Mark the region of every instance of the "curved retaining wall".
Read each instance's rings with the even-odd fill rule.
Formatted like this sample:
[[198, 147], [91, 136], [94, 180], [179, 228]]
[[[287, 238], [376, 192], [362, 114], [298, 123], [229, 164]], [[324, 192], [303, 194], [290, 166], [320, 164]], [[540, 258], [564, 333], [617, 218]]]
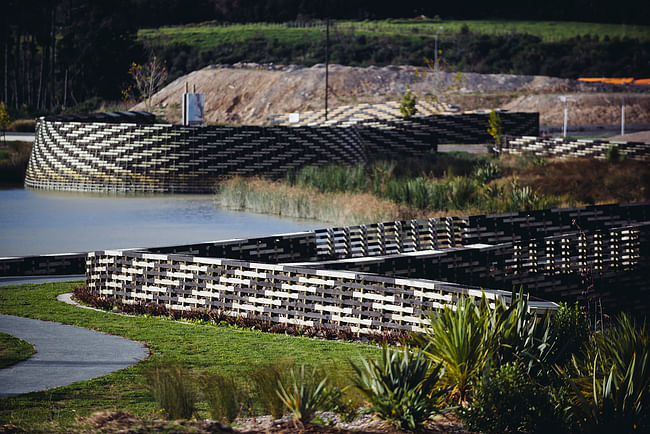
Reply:
[[287, 171], [309, 165], [322, 165], [331, 163], [352, 164], [366, 160], [366, 150], [357, 131], [353, 128], [283, 127], [188, 127], [163, 124], [149, 124], [53, 121], [42, 118], [37, 121], [35, 141], [26, 174], [25, 186], [35, 188], [81, 191], [212, 192], [217, 180], [225, 176], [262, 174], [274, 177], [283, 177]]

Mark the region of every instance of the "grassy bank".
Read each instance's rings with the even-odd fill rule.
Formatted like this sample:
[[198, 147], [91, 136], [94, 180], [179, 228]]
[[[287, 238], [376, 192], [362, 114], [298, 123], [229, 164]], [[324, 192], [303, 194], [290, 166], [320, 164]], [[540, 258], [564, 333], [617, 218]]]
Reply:
[[[553, 21], [514, 21], [492, 20], [456, 20], [440, 22], [412, 20], [381, 20], [377, 21], [340, 21], [332, 22], [332, 28], [359, 35], [373, 36], [394, 35], [414, 35], [434, 39], [437, 30], [442, 38], [449, 37], [466, 29], [479, 35], [498, 35], [527, 34], [538, 37], [545, 42], [552, 42], [590, 35], [599, 39], [628, 38], [643, 40], [650, 40], [650, 26], [597, 23]], [[225, 42], [241, 42], [252, 37], [261, 37], [282, 42], [290, 42], [308, 39], [323, 39], [320, 31], [324, 26], [324, 22], [304, 23], [276, 23], [222, 24], [208, 22], [198, 24], [150, 29], [139, 29], [138, 40], [153, 43], [161, 42], [195, 44], [205, 47], [213, 47]]]
[[[348, 360], [358, 360], [359, 356], [377, 354], [378, 349], [369, 345], [325, 341], [313, 339], [270, 334], [231, 327], [182, 323], [153, 317], [128, 317], [78, 308], [56, 301], [56, 294], [73, 291], [74, 283], [50, 284], [0, 287], [0, 312], [8, 314], [59, 322], [92, 329], [142, 342], [150, 349], [151, 357], [130, 368], [96, 379], [54, 389], [47, 392], [36, 392], [14, 397], [0, 399], [0, 426], [11, 423], [29, 432], [66, 432], [74, 425], [77, 417], [89, 415], [99, 410], [126, 411], [150, 420], [159, 416], [153, 398], [146, 388], [147, 376], [153, 367], [177, 363], [188, 370], [188, 375], [194, 379], [205, 373], [217, 372], [234, 379], [243, 387], [249, 387], [249, 378], [261, 363], [290, 359], [297, 364], [304, 364], [328, 371], [337, 371], [336, 378], [351, 374]], [[208, 417], [206, 404], [200, 401], [198, 415], [204, 418]], [[251, 402], [251, 415], [259, 408], [259, 402]]]
[[23, 184], [26, 171], [33, 143], [20, 141], [7, 141], [5, 146], [5, 142], [0, 142], [0, 184]]
[[547, 161], [539, 158], [507, 157], [496, 159], [459, 152], [402, 162], [374, 162], [367, 165], [345, 166], [307, 167], [296, 173], [289, 173], [283, 181], [238, 178], [223, 182], [219, 185], [217, 197], [222, 206], [234, 209], [304, 218], [312, 218], [337, 224], [349, 224], [450, 215], [522, 211], [564, 206], [650, 200], [650, 169], [647, 164], [635, 161], [606, 161], [589, 159], [564, 161]]
[[[404, 64], [424, 66], [427, 58], [435, 58], [434, 47], [435, 36], [439, 34], [439, 59], [444, 68], [454, 71], [486, 73], [537, 74], [571, 78], [582, 76], [629, 76], [644, 77], [650, 74], [647, 61], [650, 54], [650, 26], [628, 26], [590, 23], [503, 21], [447, 21], [440, 23], [403, 20], [357, 22], [343, 21], [334, 23], [330, 32], [329, 58], [331, 63], [353, 66]], [[324, 62], [325, 52], [322, 22], [277, 24], [269, 23], [231, 24], [206, 23], [138, 30], [138, 43], [153, 50], [166, 61], [172, 79], [210, 64], [246, 62], [313, 65]], [[617, 52], [617, 62], [611, 62], [611, 52]]]
[[26, 359], [35, 353], [34, 346], [28, 342], [25, 341], [4, 333], [0, 333], [0, 369], [8, 367]]

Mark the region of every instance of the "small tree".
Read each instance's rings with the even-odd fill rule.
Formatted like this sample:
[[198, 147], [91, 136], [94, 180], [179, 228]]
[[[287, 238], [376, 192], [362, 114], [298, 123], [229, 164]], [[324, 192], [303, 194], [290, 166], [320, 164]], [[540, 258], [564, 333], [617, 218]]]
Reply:
[[499, 115], [496, 111], [492, 110], [489, 115], [488, 124], [489, 126], [487, 130], [488, 134], [493, 138], [496, 146], [500, 146], [502, 143], [503, 126]]
[[163, 61], [153, 54], [145, 65], [139, 65], [133, 61], [128, 71], [135, 83], [124, 92], [126, 98], [132, 97], [136, 100], [141, 100], [145, 102], [146, 111], [152, 111], [152, 97], [162, 86], [165, 82], [167, 78], [167, 70]]
[[404, 95], [400, 104], [399, 109], [402, 116], [406, 118], [410, 118], [417, 113], [416, 102], [416, 96], [412, 94], [411, 90], [407, 87], [407, 91]]
[[3, 141], [4, 141], [6, 145], [6, 139], [5, 132], [11, 122], [11, 119], [8, 112], [6, 105], [4, 102], [0, 102], [0, 129], [2, 132], [3, 137]]

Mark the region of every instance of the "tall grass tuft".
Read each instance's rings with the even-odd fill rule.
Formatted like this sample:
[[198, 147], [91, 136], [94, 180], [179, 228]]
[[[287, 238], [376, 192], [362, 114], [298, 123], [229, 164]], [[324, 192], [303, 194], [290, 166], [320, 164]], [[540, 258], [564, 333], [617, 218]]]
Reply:
[[292, 361], [288, 360], [281, 360], [276, 362], [259, 364], [250, 374], [250, 380], [253, 386], [256, 397], [258, 401], [262, 406], [262, 410], [270, 413], [274, 419], [278, 419], [282, 417], [286, 406], [278, 393], [278, 384], [286, 384], [294, 365]]
[[244, 391], [234, 380], [215, 373], [205, 374], [201, 377], [201, 392], [207, 403], [210, 414], [213, 419], [219, 421], [229, 424], [238, 417], [244, 407], [246, 400], [246, 395]]
[[197, 395], [189, 372], [184, 368], [180, 366], [158, 366], [151, 369], [147, 374], [147, 388], [150, 392], [161, 410], [163, 410], [167, 417], [173, 419], [190, 419], [195, 411], [195, 405], [197, 401]]

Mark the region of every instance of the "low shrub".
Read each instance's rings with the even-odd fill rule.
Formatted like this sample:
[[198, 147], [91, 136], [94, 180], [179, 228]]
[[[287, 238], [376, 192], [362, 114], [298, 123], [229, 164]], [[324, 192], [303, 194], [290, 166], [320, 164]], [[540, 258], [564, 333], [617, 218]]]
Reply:
[[420, 350], [410, 348], [406, 346], [401, 349], [392, 349], [384, 345], [381, 360], [372, 360], [362, 359], [360, 366], [352, 365], [356, 373], [353, 381], [355, 385], [364, 395], [370, 405], [369, 412], [403, 430], [418, 430], [433, 415], [441, 411], [439, 405], [441, 399], [447, 392], [446, 388], [437, 387], [442, 371], [442, 363], [434, 366]]
[[589, 340], [591, 333], [589, 321], [586, 315], [580, 308], [577, 303], [572, 304], [560, 303], [559, 308], [551, 318], [550, 327], [550, 339], [554, 344], [553, 355], [554, 363], [561, 366], [570, 360], [573, 355], [578, 354], [582, 351]]
[[515, 364], [504, 364], [496, 370], [493, 375], [485, 375], [475, 395], [471, 406], [467, 408], [461, 407], [456, 411], [468, 430], [484, 433], [532, 432], [550, 432], [555, 428], [559, 427], [550, 396], [545, 389], [535, 382], [521, 365]]
[[8, 126], [7, 131], [16, 132], [29, 132], [34, 133], [35, 129], [36, 121], [33, 119], [19, 119], [10, 123], [9, 128]]
[[332, 340], [359, 341], [371, 341], [376, 343], [394, 345], [404, 342], [408, 336], [408, 332], [395, 330], [386, 330], [361, 336], [353, 331], [348, 327], [337, 327], [320, 324], [312, 326], [300, 326], [284, 323], [277, 323], [261, 318], [253, 316], [233, 316], [222, 310], [214, 309], [200, 309], [181, 310], [169, 309], [163, 305], [149, 302], [127, 304], [118, 299], [100, 296], [94, 291], [90, 290], [85, 286], [78, 286], [73, 292], [75, 299], [85, 304], [101, 309], [139, 315], [148, 315], [166, 317], [177, 320], [212, 323], [218, 325], [248, 328], [265, 332], [295, 336], [302, 336]]
[[190, 419], [194, 413], [197, 400], [197, 394], [188, 370], [180, 366], [158, 366], [153, 368], [146, 374], [147, 380], [147, 388], [152, 395], [158, 406], [165, 414], [168, 418], [175, 419]]

